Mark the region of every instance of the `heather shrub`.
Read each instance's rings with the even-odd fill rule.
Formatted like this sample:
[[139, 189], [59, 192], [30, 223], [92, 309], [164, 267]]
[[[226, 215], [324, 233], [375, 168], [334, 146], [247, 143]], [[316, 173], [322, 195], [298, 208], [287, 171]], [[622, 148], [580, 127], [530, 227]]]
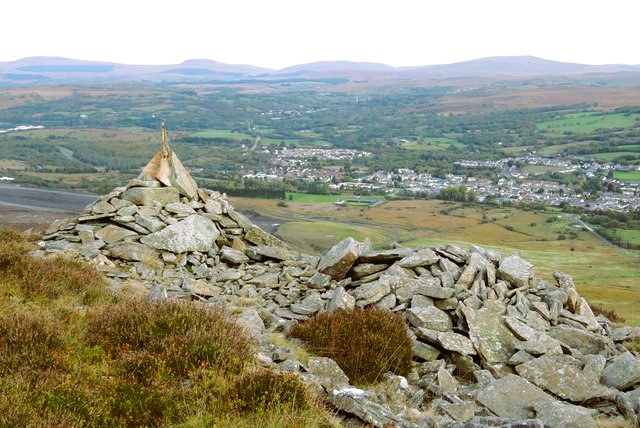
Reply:
[[84, 304], [90, 303], [109, 296], [105, 289], [106, 282], [102, 274], [96, 270], [94, 266], [61, 256], [46, 258], [34, 258], [28, 253], [32, 246], [24, 235], [10, 230], [0, 229], [0, 269], [5, 285], [29, 299], [43, 297], [54, 299], [64, 295], [78, 295]]
[[141, 381], [150, 382], [166, 376], [187, 377], [192, 370], [199, 368], [211, 368], [224, 373], [238, 373], [252, 360], [254, 347], [253, 343], [240, 326], [228, 320], [224, 311], [212, 307], [176, 302], [156, 303], [138, 299], [130, 299], [117, 304], [107, 306], [89, 315], [86, 339], [88, 344], [102, 347], [106, 352], [120, 359], [120, 370], [135, 377]]
[[22, 372], [27, 376], [37, 377], [39, 372], [49, 370], [59, 369], [62, 363], [56, 358], [56, 354], [62, 347], [61, 329], [54, 321], [47, 319], [46, 314], [33, 311], [29, 311], [10, 305], [0, 307], [0, 375]]
[[622, 324], [626, 323], [626, 319], [619, 315], [616, 311], [612, 309], [608, 309], [603, 306], [595, 305], [591, 305], [591, 309], [595, 316], [601, 315], [605, 316], [609, 320], [613, 322], [613, 323]]
[[312, 352], [335, 360], [353, 382], [357, 384], [377, 382], [387, 370], [400, 375], [406, 375], [410, 368], [412, 356], [412, 343], [407, 333], [405, 322], [401, 316], [376, 307], [366, 309], [344, 310], [331, 313], [319, 313], [305, 322], [294, 325], [291, 331], [291, 336], [304, 340]]
[[258, 370], [243, 375], [235, 384], [231, 393], [234, 406], [239, 411], [256, 411], [261, 412], [287, 408], [299, 410], [307, 410], [313, 407], [314, 402], [310, 396], [306, 386], [298, 376], [292, 374], [263, 370]]
[[22, 261], [27, 256], [30, 246], [24, 236], [18, 232], [8, 229], [0, 228], [0, 272], [6, 271]]

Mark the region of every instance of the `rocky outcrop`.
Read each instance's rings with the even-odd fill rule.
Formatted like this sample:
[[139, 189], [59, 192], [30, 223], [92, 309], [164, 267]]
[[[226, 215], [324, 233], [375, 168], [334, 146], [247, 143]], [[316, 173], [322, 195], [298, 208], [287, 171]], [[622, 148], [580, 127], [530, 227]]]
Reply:
[[[93, 263], [110, 279], [113, 288], [147, 294], [152, 299], [184, 299], [230, 306], [261, 344], [260, 360], [283, 370], [298, 372], [325, 394], [330, 404], [375, 426], [440, 426], [447, 427], [482, 426], [596, 426], [593, 417], [599, 414], [614, 415], [636, 423], [640, 408], [640, 358], [624, 348], [623, 341], [640, 337], [640, 329], [615, 326], [605, 318], [595, 316], [567, 274], [555, 273], [555, 284], [536, 277], [532, 265], [515, 254], [504, 258], [495, 252], [474, 246], [468, 249], [451, 246], [373, 250], [370, 245], [348, 238], [320, 257], [299, 253], [260, 229], [231, 207], [223, 193], [191, 187], [173, 151], [169, 157], [158, 156], [140, 178], [98, 199], [77, 218], [55, 225], [39, 244], [38, 255], [66, 253]], [[267, 333], [286, 331], [291, 323], [307, 319], [315, 313], [375, 305], [404, 315], [413, 344], [415, 365], [407, 379], [389, 373], [383, 388], [369, 391], [355, 388], [333, 360], [314, 357], [305, 365], [290, 352], [271, 343]]]

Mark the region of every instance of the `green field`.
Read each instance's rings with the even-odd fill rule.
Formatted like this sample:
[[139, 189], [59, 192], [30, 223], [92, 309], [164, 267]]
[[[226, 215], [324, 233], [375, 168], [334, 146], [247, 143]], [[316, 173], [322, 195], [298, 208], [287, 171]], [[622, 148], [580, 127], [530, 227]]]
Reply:
[[589, 155], [591, 157], [598, 159], [609, 161], [611, 161], [619, 157], [628, 155], [639, 156], [640, 156], [640, 152], [638, 152], [619, 151], [621, 152], [614, 152], [600, 153]]
[[441, 151], [449, 149], [450, 147], [465, 148], [464, 144], [452, 139], [444, 137], [429, 137], [421, 141], [408, 141], [401, 144], [401, 147], [408, 150], [423, 151]]
[[622, 241], [632, 245], [640, 245], [640, 231], [636, 230], [632, 230], [616, 229], [616, 235], [620, 237]]
[[640, 170], [636, 170], [638, 171], [614, 171], [613, 175], [615, 179], [623, 181], [640, 181]]
[[349, 194], [314, 195], [314, 194], [303, 193], [287, 192], [287, 201], [291, 202], [312, 203], [332, 203], [344, 200], [349, 200], [348, 204], [358, 204], [355, 200], [361, 199], [363, 200], [362, 205], [369, 205], [371, 201], [377, 201], [381, 198], [373, 196], [366, 196], [360, 197]]
[[589, 113], [577, 113], [567, 114], [560, 118], [550, 120], [543, 122], [537, 124], [537, 128], [542, 131], [553, 133], [562, 133], [566, 132], [581, 133], [591, 133], [599, 129], [607, 129], [626, 128], [639, 124], [640, 114], [634, 114], [628, 115], [621, 113], [613, 113], [607, 114], [591, 112]]
[[190, 137], [201, 138], [219, 138], [230, 139], [240, 141], [246, 140], [253, 141], [253, 137], [249, 134], [217, 129], [207, 129], [190, 134]]

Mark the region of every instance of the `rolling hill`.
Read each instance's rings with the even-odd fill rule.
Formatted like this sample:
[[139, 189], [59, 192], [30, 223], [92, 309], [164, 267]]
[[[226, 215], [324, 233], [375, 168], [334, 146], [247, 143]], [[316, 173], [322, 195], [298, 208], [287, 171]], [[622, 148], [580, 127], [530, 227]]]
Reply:
[[0, 86], [22, 86], [26, 85], [116, 81], [188, 82], [211, 82], [224, 83], [262, 81], [281, 81], [285, 79], [312, 80], [331, 79], [407, 80], [416, 79], [434, 79], [470, 77], [509, 78], [540, 76], [573, 76], [597, 73], [640, 73], [640, 65], [613, 64], [609, 65], [588, 65], [553, 61], [530, 56], [484, 58], [450, 64], [432, 65], [412, 67], [395, 67], [378, 63], [339, 61], [325, 61], [291, 66], [280, 70], [276, 70], [246, 65], [227, 64], [205, 59], [190, 59], [179, 64], [159, 65], [135, 65], [52, 57], [31, 57], [9, 62], [0, 62]]

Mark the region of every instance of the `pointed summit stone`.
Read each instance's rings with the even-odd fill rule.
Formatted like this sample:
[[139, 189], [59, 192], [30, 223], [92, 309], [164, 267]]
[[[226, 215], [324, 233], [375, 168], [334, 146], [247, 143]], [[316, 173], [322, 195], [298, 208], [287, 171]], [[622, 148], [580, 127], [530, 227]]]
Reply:
[[178, 190], [180, 194], [192, 199], [197, 195], [198, 186], [186, 170], [175, 153], [170, 148], [168, 144], [168, 134], [166, 129], [163, 125], [162, 132], [162, 146], [161, 150], [157, 152], [148, 164], [144, 167], [139, 179], [144, 180], [156, 180], [168, 187], [172, 187]]

